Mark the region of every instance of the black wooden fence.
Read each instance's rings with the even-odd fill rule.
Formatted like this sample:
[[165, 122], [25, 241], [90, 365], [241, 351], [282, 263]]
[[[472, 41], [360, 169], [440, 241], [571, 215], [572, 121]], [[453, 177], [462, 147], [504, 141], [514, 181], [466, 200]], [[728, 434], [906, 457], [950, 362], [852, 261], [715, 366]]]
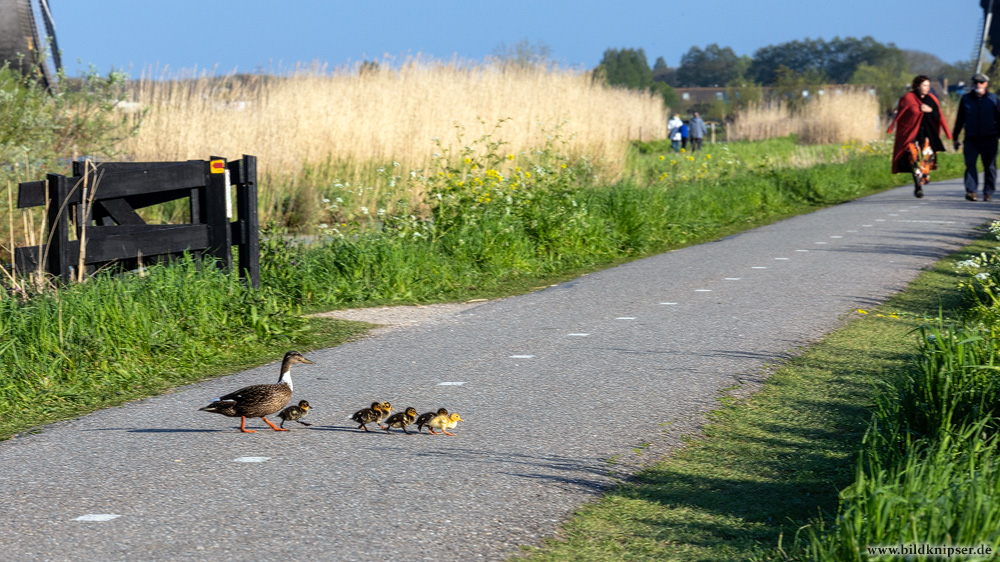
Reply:
[[[46, 227], [47, 243], [39, 246], [16, 248], [14, 265], [21, 274], [42, 269], [65, 280], [70, 280], [79, 267], [83, 240], [83, 263], [88, 272], [113, 264], [134, 268], [138, 262], [149, 263], [173, 258], [185, 252], [206, 253], [218, 259], [220, 266], [230, 269], [233, 265], [232, 245], [238, 246], [238, 264], [241, 275], [254, 287], [259, 287], [259, 228], [257, 214], [257, 177], [255, 156], [244, 155], [241, 159], [228, 162], [222, 158], [181, 162], [73, 162], [73, 177], [49, 173], [45, 180], [19, 183], [18, 208], [47, 206]], [[135, 211], [139, 209], [183, 198], [189, 199], [190, 224], [147, 224]], [[231, 186], [235, 188], [237, 219], [232, 223]]]

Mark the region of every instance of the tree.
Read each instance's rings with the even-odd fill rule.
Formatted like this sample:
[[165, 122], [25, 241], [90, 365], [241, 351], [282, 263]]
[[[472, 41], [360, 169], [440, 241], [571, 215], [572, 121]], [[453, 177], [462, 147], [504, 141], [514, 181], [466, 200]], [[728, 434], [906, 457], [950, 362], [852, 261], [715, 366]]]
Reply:
[[865, 64], [860, 64], [849, 82], [855, 84], [874, 86], [878, 97], [880, 110], [887, 113], [895, 106], [898, 100], [907, 90], [907, 86], [913, 78], [912, 73], [900, 69], [887, 66], [876, 66]]
[[609, 85], [620, 85], [635, 89], [647, 88], [652, 82], [652, 72], [648, 64], [644, 49], [607, 49], [601, 62], [598, 67]]
[[906, 64], [904, 53], [892, 44], [883, 45], [869, 36], [861, 39], [836, 37], [828, 42], [821, 39], [813, 40], [793, 41], [761, 48], [755, 52], [749, 72], [751, 78], [762, 84], [769, 85], [774, 84], [778, 78], [778, 68], [783, 67], [803, 76], [810, 72], [824, 74], [829, 81], [836, 83], [847, 83], [861, 64], [891, 68], [905, 68]]
[[548, 66], [553, 63], [551, 47], [542, 42], [532, 43], [527, 39], [523, 39], [509, 48], [503, 43], [499, 44], [494, 50], [493, 56], [504, 65], [512, 65], [527, 68], [538, 66]]
[[751, 64], [751, 59], [745, 56], [740, 58], [730, 47], [722, 48], [713, 43], [703, 50], [696, 46], [692, 46], [688, 52], [682, 57], [680, 66], [677, 71], [676, 84], [685, 87], [720, 87], [734, 80], [742, 77]]
[[607, 49], [600, 63], [594, 72], [595, 79], [603, 79], [608, 85], [623, 86], [632, 89], [640, 89], [659, 93], [663, 98], [665, 104], [670, 105], [676, 103], [676, 95], [673, 89], [664, 82], [656, 82], [653, 78], [653, 73], [648, 64], [644, 49]]

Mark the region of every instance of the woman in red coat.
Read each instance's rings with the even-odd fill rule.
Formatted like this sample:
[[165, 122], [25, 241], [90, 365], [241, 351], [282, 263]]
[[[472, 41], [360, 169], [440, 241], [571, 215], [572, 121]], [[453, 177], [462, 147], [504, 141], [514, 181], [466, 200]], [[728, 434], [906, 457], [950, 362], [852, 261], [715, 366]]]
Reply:
[[951, 134], [941, 112], [939, 100], [930, 92], [930, 78], [924, 75], [918, 75], [912, 80], [911, 91], [899, 99], [896, 116], [889, 127], [888, 132], [896, 128], [892, 162], [892, 173], [913, 173], [915, 189], [914, 194], [918, 198], [923, 197], [922, 187], [928, 183], [930, 171], [936, 169], [935, 153], [946, 150], [939, 136], [939, 130], [943, 130], [947, 138], [952, 139]]

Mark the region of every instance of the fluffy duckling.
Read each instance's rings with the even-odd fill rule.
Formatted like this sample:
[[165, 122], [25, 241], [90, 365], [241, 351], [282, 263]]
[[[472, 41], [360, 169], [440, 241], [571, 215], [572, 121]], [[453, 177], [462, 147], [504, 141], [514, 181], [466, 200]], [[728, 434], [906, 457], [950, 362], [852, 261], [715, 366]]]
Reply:
[[412, 407], [407, 407], [405, 412], [401, 412], [391, 415], [386, 421], [385, 432], [391, 433], [390, 429], [393, 427], [397, 427], [403, 429], [404, 433], [408, 434], [410, 433], [406, 430], [406, 426], [413, 424], [417, 417], [417, 413], [416, 409]]
[[454, 412], [449, 415], [436, 416], [430, 420], [427, 424], [431, 433], [435, 435], [434, 428], [439, 428], [443, 434], [454, 436], [455, 434], [449, 432], [448, 429], [453, 429], [459, 421], [463, 421], [459, 414]]
[[311, 426], [313, 424], [301, 420], [308, 412], [310, 408], [308, 401], [302, 400], [296, 405], [288, 406], [277, 415], [283, 420], [279, 426], [279, 427], [283, 428], [283, 424], [287, 421], [295, 421], [300, 424], [307, 426]]
[[[427, 412], [419, 416], [416, 420], [416, 424], [418, 428], [418, 432], [422, 432], [422, 427], [426, 425], [436, 416], [448, 416], [448, 411], [444, 408], [440, 408], [435, 412]], [[430, 431], [433, 433], [433, 430]]]
[[393, 409], [389, 401], [385, 401], [380, 404], [381, 409], [380, 412], [380, 416], [377, 421], [381, 428], [381, 423], [387, 419], [390, 415], [390, 413]]
[[354, 422], [359, 423], [358, 429], [363, 429], [367, 432], [369, 431], [366, 426], [367, 423], [374, 423], [378, 424], [380, 428], [384, 428], [378, 422], [384, 417], [382, 414], [382, 405], [378, 402], [373, 402], [369, 408], [364, 408], [354, 413], [351, 418]]
[[253, 434], [257, 431], [245, 428], [246, 417], [259, 417], [275, 431], [290, 431], [273, 424], [266, 416], [278, 412], [287, 405], [292, 395], [291, 365], [297, 363], [314, 364], [296, 351], [289, 351], [284, 357], [281, 368], [281, 374], [277, 384], [262, 384], [248, 386], [223, 396], [199, 410], [216, 413], [230, 417], [241, 417], [240, 431]]

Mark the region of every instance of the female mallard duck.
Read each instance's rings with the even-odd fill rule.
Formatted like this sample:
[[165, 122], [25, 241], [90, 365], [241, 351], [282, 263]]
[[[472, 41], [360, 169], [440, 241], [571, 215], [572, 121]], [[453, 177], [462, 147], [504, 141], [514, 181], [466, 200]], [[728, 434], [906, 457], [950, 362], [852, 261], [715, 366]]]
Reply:
[[279, 426], [279, 427], [283, 428], [283, 424], [287, 421], [295, 421], [300, 424], [307, 426], [311, 426], [312, 424], [300, 420], [308, 413], [311, 407], [307, 400], [301, 400], [298, 404], [289, 406], [283, 410], [277, 415], [283, 420]]
[[363, 429], [367, 432], [369, 431], [366, 426], [367, 423], [377, 423], [381, 429], [383, 427], [378, 422], [384, 417], [382, 414], [382, 405], [378, 402], [373, 402], [370, 407], [361, 409], [353, 414], [351, 418], [354, 422], [359, 423], [358, 429]]
[[231, 417], [241, 417], [241, 424], [240, 428], [241, 432], [253, 433], [257, 431], [244, 428], [246, 417], [259, 417], [275, 431], [288, 431], [288, 429], [280, 428], [267, 419], [266, 415], [274, 414], [286, 406], [292, 396], [292, 381], [290, 371], [292, 364], [303, 363], [312, 364], [313, 362], [305, 358], [296, 351], [289, 351], [284, 357], [281, 368], [281, 375], [277, 384], [262, 384], [249, 386], [223, 396], [200, 410], [219, 414]]
[[[448, 416], [448, 411], [444, 408], [440, 408], [435, 412], [427, 412], [419, 416], [416, 420], [416, 424], [418, 428], [418, 432], [421, 432], [423, 426], [427, 425], [430, 420], [437, 416]], [[433, 430], [430, 431], [433, 433]]]
[[385, 432], [391, 433], [390, 429], [393, 427], [397, 427], [403, 429], [404, 433], [408, 434], [410, 433], [406, 430], [406, 426], [413, 424], [417, 417], [416, 409], [412, 407], [408, 407], [405, 411], [391, 415], [386, 421]]
[[435, 435], [434, 428], [439, 428], [443, 434], [454, 436], [455, 435], [447, 430], [455, 427], [459, 421], [463, 421], [459, 414], [454, 412], [449, 415], [440, 416], [436, 416], [430, 420], [427, 424], [431, 433]]

